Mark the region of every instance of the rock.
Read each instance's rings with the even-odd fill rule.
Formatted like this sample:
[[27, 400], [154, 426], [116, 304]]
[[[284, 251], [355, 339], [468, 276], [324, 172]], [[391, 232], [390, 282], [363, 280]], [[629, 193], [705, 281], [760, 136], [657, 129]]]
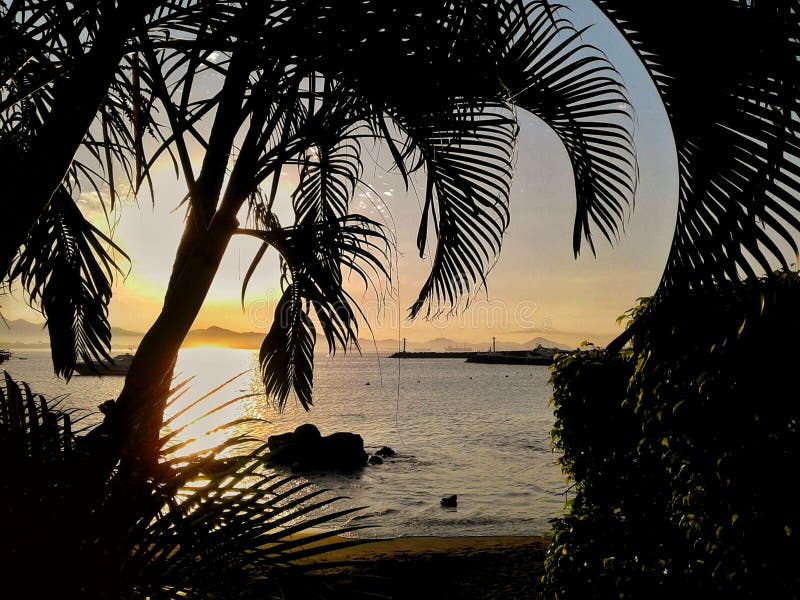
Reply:
[[298, 461], [293, 463], [292, 464], [290, 468], [293, 473], [300, 473], [304, 472], [308, 470], [306, 464], [302, 462]]
[[375, 452], [376, 456], [385, 458], [386, 457], [392, 457], [396, 455], [395, 451], [391, 448], [387, 446], [384, 446]]
[[329, 469], [347, 471], [361, 468], [367, 464], [367, 455], [363, 447], [363, 440], [360, 435], [347, 432], [339, 432], [323, 437], [315, 425], [307, 424], [300, 426], [293, 432], [270, 436], [267, 441], [270, 452], [269, 462], [274, 465], [290, 466], [293, 471], [298, 472]]
[[357, 434], [346, 432], [337, 432], [321, 439], [319, 462], [323, 468], [329, 468], [339, 470], [352, 470], [361, 468], [367, 463], [367, 455], [364, 449], [363, 439]]
[[294, 431], [294, 438], [297, 443], [310, 444], [317, 443], [322, 437], [318, 428], [312, 424], [304, 424], [297, 427]]
[[382, 458], [376, 454], [369, 457], [368, 462], [368, 464], [373, 465], [379, 465], [384, 463], [382, 462], [384, 462]]
[[443, 497], [440, 502], [442, 506], [449, 507], [457, 507], [457, 495], [451, 495], [453, 496]]

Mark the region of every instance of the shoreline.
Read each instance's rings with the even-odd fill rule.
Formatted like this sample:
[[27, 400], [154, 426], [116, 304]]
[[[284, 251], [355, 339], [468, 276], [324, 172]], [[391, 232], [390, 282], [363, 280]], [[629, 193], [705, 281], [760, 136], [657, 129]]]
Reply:
[[[345, 549], [333, 550], [315, 558], [315, 562], [360, 561], [404, 557], [411, 557], [422, 554], [446, 554], [452, 556], [467, 556], [477, 553], [503, 552], [508, 550], [548, 548], [549, 538], [541, 535], [520, 536], [512, 535], [493, 535], [491, 536], [406, 536], [391, 538], [367, 539], [361, 538], [359, 544]], [[339, 542], [357, 539], [336, 536], [315, 544], [309, 544], [309, 547], [330, 545]]]
[[[467, 600], [531, 600], [537, 597], [537, 591], [543, 572], [543, 562], [550, 539], [544, 536], [472, 536], [460, 537], [411, 536], [371, 541], [337, 550], [302, 561], [307, 565], [315, 565], [322, 573], [336, 577], [357, 587], [364, 582], [376, 591], [396, 599], [422, 600], [428, 598], [440, 600], [454, 599]], [[318, 545], [334, 544], [351, 538], [334, 537]]]

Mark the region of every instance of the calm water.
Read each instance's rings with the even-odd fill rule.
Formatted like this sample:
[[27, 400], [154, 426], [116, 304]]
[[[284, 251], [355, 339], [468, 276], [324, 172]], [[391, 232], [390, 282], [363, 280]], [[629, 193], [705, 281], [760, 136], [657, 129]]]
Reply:
[[[177, 371], [179, 378], [192, 377], [191, 388], [176, 405], [189, 403], [239, 373], [244, 374], [211, 396], [205, 408], [237, 395], [250, 396], [193, 427], [200, 446], [215, 441], [202, 435], [207, 429], [242, 416], [260, 417], [268, 421], [256, 427], [258, 437], [292, 430], [301, 423], [312, 422], [326, 435], [335, 431], [352, 431], [362, 436], [369, 451], [388, 444], [399, 454], [396, 459], [352, 475], [316, 474], [307, 476], [314, 484], [350, 498], [349, 504], [369, 507], [354, 519], [375, 526], [362, 535], [378, 537], [412, 535], [528, 535], [548, 532], [548, 520], [562, 511], [566, 485], [550, 448], [550, 430], [554, 422], [546, 366], [474, 365], [455, 359], [398, 361], [374, 356], [316, 357], [315, 406], [309, 414], [291, 401], [284, 414], [277, 414], [260, 393], [255, 352], [205, 348], [181, 351]], [[76, 377], [68, 384], [53, 377], [47, 351], [20, 350], [3, 366], [16, 378], [26, 380], [34, 391], [51, 396], [64, 396], [67, 405], [94, 411], [99, 403], [116, 396], [124, 380], [118, 377]], [[458, 509], [441, 508], [439, 498], [458, 493]]]

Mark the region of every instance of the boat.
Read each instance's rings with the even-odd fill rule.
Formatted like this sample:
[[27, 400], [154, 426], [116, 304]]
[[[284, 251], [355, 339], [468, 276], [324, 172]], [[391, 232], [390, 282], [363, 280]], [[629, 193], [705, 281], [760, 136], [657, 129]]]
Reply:
[[11, 354], [10, 350], [4, 349], [0, 349], [0, 364], [1, 364], [10, 358]]
[[547, 348], [540, 345], [530, 351], [514, 351], [478, 353], [467, 358], [466, 362], [474, 363], [493, 364], [534, 365], [543, 365], [545, 366], [553, 364], [556, 354], [561, 353], [569, 353], [568, 351], [564, 351], [557, 348]]
[[121, 376], [127, 374], [133, 361], [134, 355], [130, 353], [126, 353], [112, 357], [112, 364], [104, 363], [100, 363], [91, 365], [81, 362], [77, 363], [75, 369], [78, 374], [92, 376]]

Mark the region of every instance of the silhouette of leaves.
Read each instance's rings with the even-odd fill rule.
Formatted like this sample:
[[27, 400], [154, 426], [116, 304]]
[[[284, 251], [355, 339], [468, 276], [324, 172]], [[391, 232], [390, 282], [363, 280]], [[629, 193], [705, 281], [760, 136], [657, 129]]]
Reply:
[[286, 289], [276, 307], [273, 322], [261, 348], [259, 355], [262, 377], [268, 397], [272, 398], [278, 408], [282, 409], [291, 391], [294, 391], [301, 404], [307, 409], [313, 404], [312, 396], [313, 380], [313, 354], [316, 337], [315, 328], [303, 306], [302, 298], [294, 285], [290, 284]]
[[286, 265], [287, 286], [276, 308], [272, 326], [261, 348], [260, 359], [262, 375], [268, 394], [279, 408], [283, 407], [292, 389], [305, 409], [312, 405], [313, 369], [313, 351], [316, 340], [316, 329], [309, 314], [312, 309], [328, 345], [329, 352], [334, 353], [338, 347], [346, 351], [351, 345], [359, 349], [357, 311], [350, 295], [344, 288], [343, 269], [355, 275], [367, 286], [373, 285], [375, 277], [386, 276], [387, 241], [379, 224], [359, 215], [349, 215], [332, 223], [315, 222], [273, 230], [242, 230], [276, 249]]
[[796, 0], [742, 2], [731, 0], [640, 3], [633, 0], [597, 0], [598, 5], [623, 33], [648, 70], [665, 105], [677, 149], [679, 176], [679, 203], [677, 225], [659, 292], [669, 293], [755, 275], [757, 268], [768, 273], [778, 264], [785, 267], [798, 255], [800, 173], [798, 169], [800, 124], [797, 119], [800, 97], [800, 66], [797, 39], [800, 34], [799, 5]]
[[495, 101], [479, 105], [466, 102], [456, 102], [450, 114], [435, 113], [404, 121], [403, 125], [427, 170], [427, 182], [423, 212], [417, 243], [420, 255], [424, 254], [430, 221], [434, 230], [436, 245], [431, 272], [410, 312], [412, 318], [419, 314], [426, 302], [431, 302], [437, 306], [432, 311], [429, 304], [427, 315], [438, 313], [445, 305], [455, 309], [462, 297], [469, 294], [472, 285], [481, 282], [499, 252], [503, 234], [508, 224], [508, 206], [514, 145], [518, 128], [509, 107]]
[[577, 208], [573, 236], [573, 251], [577, 257], [584, 239], [595, 254], [592, 228], [596, 228], [610, 244], [616, 241], [628, 211], [633, 205], [637, 176], [634, 144], [630, 133], [631, 109], [618, 73], [599, 50], [581, 41], [582, 33], [561, 17], [562, 10], [537, 3], [508, 2], [503, 4], [503, 31], [506, 41], [502, 77], [509, 89], [514, 103], [536, 115], [552, 128], [564, 145], [571, 162], [575, 179]]
[[46, 317], [55, 372], [67, 379], [71, 377], [78, 358], [90, 365], [101, 362], [110, 362], [111, 329], [108, 320], [108, 304], [111, 298], [111, 283], [114, 271], [120, 271], [111, 252], [115, 251], [127, 259], [125, 253], [100, 231], [87, 221], [64, 188], [60, 188], [44, 213], [29, 234], [25, 250], [19, 254], [12, 268], [10, 281], [18, 279], [26, 291], [31, 302], [39, 306]]

